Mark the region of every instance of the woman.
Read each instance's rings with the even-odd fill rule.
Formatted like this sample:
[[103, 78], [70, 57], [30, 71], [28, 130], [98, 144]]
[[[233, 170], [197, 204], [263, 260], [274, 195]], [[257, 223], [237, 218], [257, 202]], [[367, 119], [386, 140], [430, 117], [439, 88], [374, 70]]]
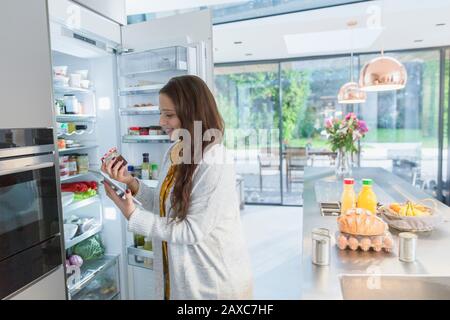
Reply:
[[[174, 142], [164, 157], [158, 187], [154, 189], [148, 187], [131, 176], [120, 162], [111, 161], [102, 165], [102, 170], [112, 178], [127, 184], [128, 189], [124, 199], [119, 197], [106, 183], [105, 188], [108, 195], [121, 210], [128, 222], [128, 231], [152, 238], [154, 254], [154, 268], [156, 279], [156, 294], [158, 298], [171, 299], [252, 299], [252, 283], [248, 256], [241, 226], [238, 198], [235, 185], [235, 174], [233, 165], [224, 161], [222, 155], [226, 154], [220, 138], [224, 131], [224, 125], [213, 96], [207, 86], [198, 76], [179, 76], [171, 79], [160, 91], [159, 102], [161, 114], [160, 124]], [[131, 199], [132, 194], [143, 203], [143, 208], [136, 207]]]

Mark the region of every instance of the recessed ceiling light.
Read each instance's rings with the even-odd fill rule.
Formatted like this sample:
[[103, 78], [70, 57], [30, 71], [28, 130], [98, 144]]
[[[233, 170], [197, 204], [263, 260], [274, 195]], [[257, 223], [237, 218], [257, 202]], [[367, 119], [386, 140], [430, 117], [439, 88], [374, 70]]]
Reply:
[[246, 53], [245, 55], [248, 56], [252, 56], [254, 54], [250, 53]]
[[445, 23], [437, 23], [436, 26], [444, 26], [447, 24]]
[[413, 41], [416, 43], [424, 42], [423, 41], [423, 39], [417, 39]]
[[234, 44], [242, 44], [242, 41], [235, 41]]

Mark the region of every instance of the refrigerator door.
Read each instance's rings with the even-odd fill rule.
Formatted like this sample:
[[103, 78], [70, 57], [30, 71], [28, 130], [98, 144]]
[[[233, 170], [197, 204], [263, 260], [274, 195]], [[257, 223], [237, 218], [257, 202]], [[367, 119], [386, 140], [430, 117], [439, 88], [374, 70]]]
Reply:
[[203, 10], [197, 12], [182, 14], [135, 24], [127, 25], [121, 27], [122, 41], [122, 46], [125, 51], [141, 52], [152, 49], [179, 46], [191, 48], [189, 56], [190, 63], [187, 64], [192, 66], [195, 59], [196, 70], [189, 70], [189, 73], [198, 75], [205, 80], [210, 88], [213, 89], [213, 67], [212, 44], [212, 27], [211, 14], [209, 10]]

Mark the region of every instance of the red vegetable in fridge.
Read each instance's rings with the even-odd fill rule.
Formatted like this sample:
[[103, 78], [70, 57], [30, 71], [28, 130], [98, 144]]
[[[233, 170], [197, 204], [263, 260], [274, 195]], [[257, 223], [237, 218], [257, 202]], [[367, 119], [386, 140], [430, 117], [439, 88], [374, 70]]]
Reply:
[[83, 263], [83, 259], [78, 255], [72, 255], [69, 257], [69, 261], [71, 265], [75, 265], [76, 266], [81, 267]]

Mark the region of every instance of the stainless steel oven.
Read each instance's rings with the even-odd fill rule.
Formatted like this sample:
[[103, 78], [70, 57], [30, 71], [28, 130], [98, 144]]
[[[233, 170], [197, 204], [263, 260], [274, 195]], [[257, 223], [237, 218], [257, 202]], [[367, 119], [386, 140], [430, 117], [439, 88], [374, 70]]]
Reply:
[[58, 195], [57, 168], [55, 164], [55, 152], [53, 130], [49, 128], [43, 129], [0, 129], [0, 299], [4, 298], [51, 271], [62, 264], [61, 234]]

